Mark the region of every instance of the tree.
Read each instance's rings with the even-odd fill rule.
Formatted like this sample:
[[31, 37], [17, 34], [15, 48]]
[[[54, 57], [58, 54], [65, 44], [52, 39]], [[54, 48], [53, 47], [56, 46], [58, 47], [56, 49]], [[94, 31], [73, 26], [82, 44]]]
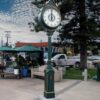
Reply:
[[63, 42], [66, 39], [72, 38], [74, 42], [74, 43], [78, 43], [80, 46], [81, 62], [81, 68], [87, 68], [87, 55], [86, 50], [87, 52], [87, 46], [91, 40], [96, 39], [98, 37], [100, 37], [100, 16], [99, 18], [100, 14], [100, 1], [98, 0], [73, 0], [73, 2], [72, 2], [70, 7], [72, 8], [66, 10], [66, 5], [65, 7], [61, 6], [61, 12], [64, 17], [63, 19], [67, 22], [61, 26], [63, 27], [60, 30], [60, 32], [63, 34], [60, 34], [60, 36]]

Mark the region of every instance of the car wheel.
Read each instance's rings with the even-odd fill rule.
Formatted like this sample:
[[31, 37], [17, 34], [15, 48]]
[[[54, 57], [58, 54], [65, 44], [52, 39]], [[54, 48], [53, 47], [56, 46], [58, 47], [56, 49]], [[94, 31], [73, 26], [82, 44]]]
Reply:
[[75, 68], [79, 68], [80, 67], [80, 63], [78, 62], [75, 63]]

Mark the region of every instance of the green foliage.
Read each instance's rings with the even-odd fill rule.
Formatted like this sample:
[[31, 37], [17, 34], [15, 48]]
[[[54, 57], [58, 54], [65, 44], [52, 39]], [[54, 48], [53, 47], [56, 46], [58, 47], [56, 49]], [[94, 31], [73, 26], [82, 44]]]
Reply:
[[96, 68], [94, 69], [88, 69], [88, 75], [90, 79], [94, 77], [92, 76], [95, 76], [97, 72], [96, 73]]
[[[83, 79], [82, 72], [80, 69], [70, 68], [69, 70], [67, 69], [64, 76], [64, 79]], [[92, 69], [88, 69], [88, 79], [90, 79], [94, 76], [96, 75], [96, 69], [94, 68]]]
[[66, 71], [64, 77], [64, 79], [83, 79], [82, 72], [78, 69], [69, 68], [71, 69], [67, 70]]
[[[70, 38], [74, 39], [74, 42], [76, 37], [78, 38], [76, 39], [80, 38], [79, 34], [80, 35], [83, 37], [84, 35], [87, 40], [96, 39], [98, 37], [100, 37], [100, 16], [99, 18], [100, 14], [100, 0], [73, 0], [73, 3], [71, 3], [71, 9], [68, 5], [67, 7], [62, 5], [61, 10], [62, 13], [64, 13], [64, 17], [63, 20], [67, 22], [66, 24], [62, 25], [62, 29], [61, 27], [60, 31], [62, 34], [60, 36], [62, 40], [62, 41], [66, 39], [66, 40]], [[66, 5], [67, 1], [66, 2], [64, 5]], [[69, 16], [73, 16], [72, 18]]]
[[61, 11], [62, 16], [63, 15], [67, 12], [69, 12], [72, 8], [74, 1], [75, 0], [62, 0], [62, 3], [60, 7]]

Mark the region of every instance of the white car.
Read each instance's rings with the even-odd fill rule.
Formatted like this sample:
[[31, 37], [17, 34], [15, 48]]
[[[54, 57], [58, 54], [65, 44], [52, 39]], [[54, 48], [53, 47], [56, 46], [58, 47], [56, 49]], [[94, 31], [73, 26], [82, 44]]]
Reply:
[[[80, 56], [77, 56], [67, 57], [66, 54], [58, 54], [54, 56], [54, 58], [53, 56], [51, 60], [54, 66], [62, 66], [71, 67], [69, 66], [74, 67], [79, 67], [80, 65]], [[92, 61], [87, 61], [87, 65], [88, 67], [92, 67], [93, 66]], [[45, 59], [46, 64], [48, 60], [49, 59]]]
[[88, 60], [92, 61], [95, 66], [97, 64], [100, 63], [100, 56], [96, 55], [92, 55], [94, 56], [90, 56], [89, 55]]

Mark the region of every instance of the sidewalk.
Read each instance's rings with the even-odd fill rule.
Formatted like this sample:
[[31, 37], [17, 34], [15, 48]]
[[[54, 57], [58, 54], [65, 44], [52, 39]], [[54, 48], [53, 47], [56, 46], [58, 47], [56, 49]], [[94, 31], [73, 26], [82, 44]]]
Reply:
[[61, 100], [100, 100], [100, 93], [99, 95], [100, 91], [100, 83], [98, 83], [94, 81], [89, 81], [85, 82], [83, 81], [79, 83], [74, 86], [61, 94], [58, 95], [59, 98], [61, 98]]
[[[35, 98], [43, 94], [44, 88], [44, 81], [39, 79], [22, 79], [18, 80], [12, 79], [0, 79], [0, 98], [3, 100], [36, 100], [33, 98]], [[58, 100], [100, 100], [100, 82], [92, 81], [90, 81], [90, 80], [86, 82], [78, 80], [64, 80], [61, 82], [56, 82], [55, 85], [55, 89], [56, 97], [60, 99]]]

